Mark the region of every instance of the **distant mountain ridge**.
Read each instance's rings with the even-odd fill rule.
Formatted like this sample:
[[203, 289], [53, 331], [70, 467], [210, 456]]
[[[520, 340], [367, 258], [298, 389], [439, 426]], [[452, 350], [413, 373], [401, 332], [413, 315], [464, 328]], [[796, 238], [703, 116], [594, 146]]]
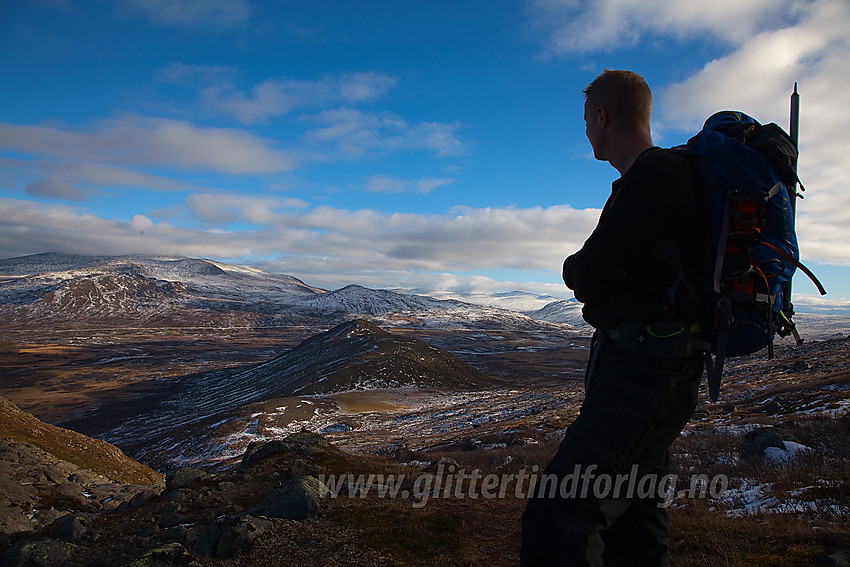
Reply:
[[460, 305], [461, 302], [450, 300], [439, 300], [423, 296], [406, 294], [387, 290], [374, 290], [353, 284], [340, 289], [305, 299], [299, 303], [304, 306], [313, 308], [355, 314], [371, 314], [375, 315], [388, 312], [399, 312], [425, 310], [443, 308], [448, 305]]
[[117, 256], [81, 256], [47, 253], [17, 258], [0, 259], [0, 276], [22, 277], [39, 277], [43, 279], [60, 279], [65, 272], [66, 277], [77, 277], [98, 273], [116, 273], [142, 276], [164, 280], [209, 285], [222, 278], [286, 286], [292, 291], [302, 291], [306, 293], [321, 293], [325, 290], [308, 285], [293, 276], [269, 273], [253, 267], [220, 263], [211, 260], [180, 257], [131, 255]]
[[579, 328], [590, 326], [583, 320], [582, 313], [582, 304], [574, 300], [559, 300], [550, 303], [537, 310], [525, 312], [528, 316], [538, 320], [559, 323], [568, 324]]
[[75, 255], [48, 252], [18, 257], [0, 259], [0, 275], [11, 276], [22, 276], [76, 269], [101, 264], [120, 257], [121, 256], [97, 256]]
[[253, 267], [232, 265], [209, 260], [164, 256], [76, 256], [49, 253], [0, 260], [0, 320], [11, 329], [24, 329], [33, 324], [57, 326], [96, 326], [108, 322], [113, 325], [178, 326], [278, 326], [297, 325], [327, 328], [353, 317], [369, 316], [381, 325], [421, 326], [428, 328], [497, 328], [506, 324], [531, 329], [551, 323], [537, 321], [519, 312], [450, 299], [442, 299], [388, 290], [375, 290], [353, 284], [331, 292], [312, 286], [290, 275], [272, 274]]

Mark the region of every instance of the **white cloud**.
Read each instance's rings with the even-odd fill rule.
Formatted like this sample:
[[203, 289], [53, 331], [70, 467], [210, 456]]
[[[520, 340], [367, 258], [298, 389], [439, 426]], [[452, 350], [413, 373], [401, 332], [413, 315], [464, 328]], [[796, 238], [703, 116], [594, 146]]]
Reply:
[[107, 164], [82, 162], [47, 158], [49, 159], [0, 159], [0, 172], [9, 172], [8, 179], [5, 184], [10, 187], [19, 186], [29, 195], [46, 198], [85, 201], [93, 194], [106, 189], [118, 187], [129, 187], [160, 191], [195, 191], [208, 189], [174, 178], [151, 174], [124, 167]]
[[427, 194], [435, 188], [453, 183], [454, 179], [446, 178], [442, 179], [426, 178], [415, 180], [402, 180], [391, 176], [375, 175], [367, 179], [365, 188], [367, 192], [382, 193], [396, 193]]
[[647, 36], [658, 33], [680, 38], [696, 35], [711, 36], [732, 43], [743, 41], [754, 33], [774, 25], [795, 6], [802, 3], [798, 0], [714, 0], [710, 2], [684, 2], [679, 0], [532, 0], [528, 9], [533, 26], [545, 35], [544, 56], [557, 56], [577, 52], [608, 51], [635, 45]]
[[336, 82], [335, 86], [341, 100], [348, 104], [371, 101], [381, 97], [398, 84], [398, 78], [379, 72], [348, 73], [343, 75]]
[[259, 196], [191, 195], [188, 204], [193, 212], [209, 223], [248, 222], [264, 225], [253, 230], [221, 232], [177, 227], [165, 222], [155, 223], [139, 214], [131, 224], [98, 218], [78, 208], [47, 206], [21, 200], [0, 199], [0, 256], [11, 256], [48, 251], [85, 254], [162, 253], [224, 258], [245, 257], [283, 257], [289, 270], [296, 273], [332, 274], [351, 283], [363, 272], [384, 280], [383, 286], [405, 285], [411, 273], [507, 269], [525, 271], [546, 271], [557, 282], [562, 258], [577, 249], [596, 223], [599, 210], [577, 210], [567, 206], [527, 209], [457, 209], [445, 215], [387, 214], [369, 210], [350, 211], [321, 206], [303, 213], [293, 210], [303, 204], [296, 200]]
[[206, 106], [232, 116], [241, 122], [247, 124], [255, 124], [289, 113], [295, 108], [343, 103], [348, 104], [365, 102], [379, 98], [396, 85], [398, 79], [382, 73], [365, 73], [345, 74], [337, 78], [330, 78], [314, 81], [283, 79], [269, 79], [256, 86], [248, 93], [228, 85], [208, 86], [201, 91], [202, 100]]
[[195, 86], [196, 84], [209, 86], [214, 85], [231, 85], [234, 81], [237, 74], [237, 69], [226, 66], [204, 65], [190, 65], [179, 62], [173, 62], [158, 70], [157, 79], [162, 82], [183, 85]]
[[356, 159], [376, 153], [384, 153], [396, 151], [423, 150], [434, 152], [438, 156], [454, 156], [461, 155], [467, 150], [464, 144], [455, 134], [461, 127], [460, 123], [445, 124], [432, 122], [423, 122], [411, 125], [400, 117], [389, 113], [374, 114], [354, 109], [338, 109], [324, 111], [308, 119], [312, 122], [317, 123], [319, 127], [307, 132], [307, 140], [320, 146], [330, 146], [334, 155], [349, 159]]
[[159, 79], [166, 82], [193, 85], [198, 89], [200, 104], [206, 108], [233, 118], [244, 124], [252, 125], [285, 115], [298, 108], [325, 107], [340, 104], [346, 105], [370, 102], [381, 98], [398, 84], [398, 78], [381, 72], [344, 73], [338, 76], [326, 76], [316, 80], [300, 80], [284, 78], [273, 78], [265, 80], [250, 89], [237, 87], [236, 80], [237, 71], [233, 68], [212, 66], [194, 66], [177, 62], [169, 65], [159, 72]]
[[26, 193], [35, 197], [51, 198], [78, 201], [86, 200], [85, 192], [80, 190], [74, 183], [64, 179], [49, 178], [30, 184], [26, 189]]
[[273, 148], [273, 141], [255, 136], [247, 131], [235, 129], [198, 127], [184, 121], [138, 116], [127, 116], [122, 118], [100, 121], [90, 130], [64, 128], [42, 125], [19, 125], [0, 123], [0, 149], [52, 158], [147, 167], [169, 167], [190, 171], [209, 171], [228, 174], [260, 174], [290, 170], [295, 166], [295, 157], [284, 151]]
[[261, 195], [227, 194], [192, 194], [187, 197], [187, 205], [190, 211], [205, 223], [213, 225], [243, 222], [260, 225], [268, 224], [274, 221], [282, 211], [305, 208], [309, 204], [299, 199]]
[[[402, 151], [426, 151], [438, 156], [462, 155], [466, 148], [456, 134], [461, 125], [426, 122], [411, 125], [395, 115], [366, 113], [358, 110], [342, 109], [324, 112], [305, 120], [320, 127], [306, 131], [304, 147], [296, 150], [280, 150], [276, 141], [258, 136], [244, 129], [203, 127], [185, 121], [134, 115], [99, 121], [86, 128], [51, 124], [36, 125], [0, 123], [0, 150], [27, 156], [0, 158], [0, 173], [8, 178], [5, 182], [37, 196], [83, 200], [97, 188], [118, 186], [167, 191], [198, 190], [198, 186], [178, 178], [174, 173], [189, 172], [257, 176], [288, 171], [307, 160], [355, 159]], [[381, 78], [371, 79], [369, 74], [347, 75], [337, 81], [335, 88], [349, 100], [368, 98], [382, 93]], [[416, 181], [399, 181], [392, 189], [386, 179], [370, 182], [369, 190], [399, 190], [424, 193], [453, 180], [427, 178]]]
[[164, 27], [173, 27], [193, 30], [218, 29], [229, 28], [247, 23], [251, 14], [251, 8], [248, 0], [123, 0], [119, 5], [119, 9], [125, 16], [140, 16], [146, 18], [153, 24]]
[[253, 250], [251, 240], [239, 234], [224, 234], [176, 227], [168, 223], [153, 223], [143, 215], [134, 215], [131, 223], [99, 218], [81, 209], [62, 206], [49, 206], [22, 200], [0, 198], [0, 256], [10, 257], [45, 251], [78, 254], [124, 254], [131, 253], [154, 254], [176, 254], [194, 257], [229, 257], [250, 256]]

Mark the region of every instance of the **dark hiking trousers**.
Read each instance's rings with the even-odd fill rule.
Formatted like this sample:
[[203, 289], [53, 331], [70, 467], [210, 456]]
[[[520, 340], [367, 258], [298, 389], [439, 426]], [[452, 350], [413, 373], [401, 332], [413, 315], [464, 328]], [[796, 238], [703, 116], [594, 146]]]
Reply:
[[669, 513], [665, 505], [666, 483], [662, 482], [669, 463], [669, 448], [691, 416], [696, 405], [704, 359], [702, 355], [681, 359], [650, 359], [622, 353], [608, 340], [593, 347], [588, 369], [585, 399], [578, 417], [569, 427], [556, 454], [539, 478], [522, 517], [521, 565], [525, 567], [540, 566], [600, 566], [604, 557], [606, 567], [632, 566], [651, 567], [669, 565]]

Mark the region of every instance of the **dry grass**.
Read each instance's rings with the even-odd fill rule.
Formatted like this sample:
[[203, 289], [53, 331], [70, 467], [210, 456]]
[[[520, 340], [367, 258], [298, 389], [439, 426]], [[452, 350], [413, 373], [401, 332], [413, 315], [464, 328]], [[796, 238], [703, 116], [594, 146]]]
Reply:
[[710, 508], [710, 501], [694, 501], [687, 506], [675, 510], [672, 515], [671, 542], [671, 564], [684, 567], [722, 566], [737, 567], [793, 567], [822, 566], [826, 556], [839, 546], [848, 542], [848, 531], [846, 526], [824, 527], [814, 530], [810, 523], [788, 515], [768, 514], [731, 518]]
[[672, 515], [672, 552], [676, 565], [691, 566], [714, 565], [771, 567], [812, 566], [830, 565], [825, 558], [841, 546], [850, 548], [850, 416], [815, 415], [781, 423], [782, 427], [810, 449], [786, 463], [775, 463], [763, 460], [745, 461], [738, 458], [738, 445], [744, 433], [714, 428], [706, 428], [681, 437], [674, 445], [673, 471], [685, 478], [692, 474], [727, 475], [730, 488], [763, 486], [766, 496], [774, 499], [763, 509], [746, 510], [729, 502], [706, 499], [677, 500]]
[[[674, 446], [673, 471], [686, 480], [693, 474], [727, 475], [732, 489], [742, 482], [769, 483], [778, 503], [814, 503], [797, 512], [733, 514], [728, 505], [710, 498], [677, 499], [672, 510], [671, 564], [676, 566], [799, 567], [829, 565], [827, 557], [838, 549], [850, 545], [850, 468], [850, 416], [832, 418], [821, 416], [783, 423], [784, 428], [812, 449], [788, 465], [740, 461], [737, 457], [739, 443], [743, 433], [712, 427], [681, 437]], [[340, 531], [351, 535], [351, 545], [358, 545], [395, 565], [513, 565], [517, 564], [520, 534], [519, 520], [526, 501], [509, 490], [504, 499], [432, 498], [423, 509], [415, 509], [409, 501], [341, 499], [330, 502], [326, 518]], [[484, 450], [443, 449], [429, 453], [428, 457], [449, 456], [468, 472], [478, 468], [482, 473], [515, 474], [518, 470], [545, 465], [557, 449], [560, 437], [552, 436], [531, 444], [518, 444]], [[381, 460], [373, 457], [365, 469], [408, 472], [408, 468], [381, 468]]]

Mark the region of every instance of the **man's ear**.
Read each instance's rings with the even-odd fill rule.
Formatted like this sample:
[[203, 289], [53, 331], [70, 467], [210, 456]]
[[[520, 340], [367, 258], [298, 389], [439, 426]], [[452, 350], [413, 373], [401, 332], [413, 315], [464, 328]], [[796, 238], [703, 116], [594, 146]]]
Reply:
[[596, 107], [596, 119], [600, 127], [606, 128], [609, 122], [609, 117], [608, 113], [607, 108], [603, 107]]

